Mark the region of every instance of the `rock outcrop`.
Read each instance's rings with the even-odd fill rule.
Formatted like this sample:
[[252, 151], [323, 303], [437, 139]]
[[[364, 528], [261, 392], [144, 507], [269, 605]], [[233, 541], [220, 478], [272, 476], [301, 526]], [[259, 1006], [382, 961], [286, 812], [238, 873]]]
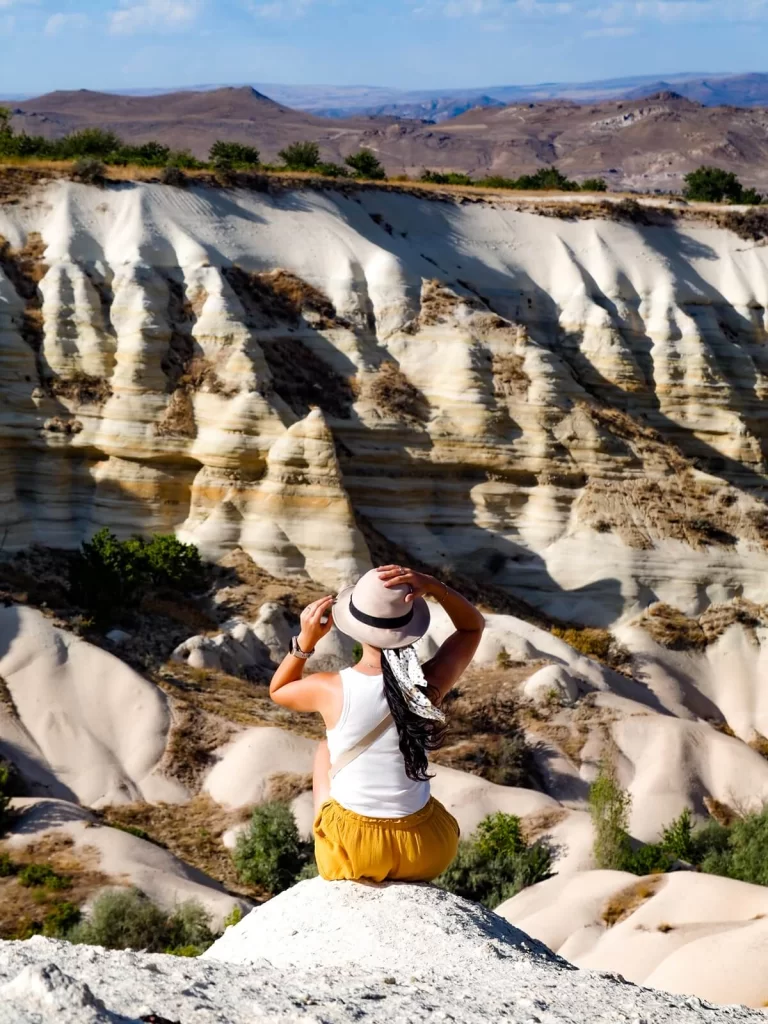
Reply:
[[519, 1024], [569, 1022], [690, 1024], [764, 1020], [763, 1012], [739, 1007], [715, 1007], [694, 999], [636, 988], [617, 976], [578, 971], [499, 917], [475, 905], [426, 886], [368, 886], [312, 880], [282, 894], [232, 928], [203, 958], [191, 960], [129, 952], [106, 952], [39, 938], [23, 943], [0, 943], [0, 1024], [104, 1024], [156, 1018], [198, 1024], [323, 1020], [341, 1024], [365, 1018], [373, 1024], [447, 1018], [466, 1024], [502, 1019]]
[[546, 217], [515, 209], [503, 200], [435, 200], [377, 190], [260, 193], [133, 184], [101, 189], [60, 182], [0, 210], [0, 336], [0, 520], [6, 551], [31, 542], [72, 547], [102, 524], [121, 532], [175, 531], [213, 556], [240, 544], [261, 566], [278, 575], [308, 576], [332, 588], [394, 549], [506, 590], [567, 621], [609, 626], [660, 599], [691, 616], [737, 596], [762, 604], [768, 599], [765, 396], [768, 392], [765, 313], [768, 249], [748, 245], [726, 229], [684, 219], [659, 227], [635, 221]]

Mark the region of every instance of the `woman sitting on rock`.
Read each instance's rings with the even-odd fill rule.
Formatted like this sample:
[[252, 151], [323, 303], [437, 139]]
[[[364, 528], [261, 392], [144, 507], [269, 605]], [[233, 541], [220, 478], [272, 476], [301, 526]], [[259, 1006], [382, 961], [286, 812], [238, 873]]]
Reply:
[[[316, 600], [302, 612], [300, 633], [271, 681], [270, 693], [275, 703], [298, 712], [320, 712], [326, 725], [327, 741], [320, 744], [314, 766], [315, 850], [320, 875], [328, 880], [351, 879], [426, 881], [434, 879], [452, 862], [458, 848], [459, 824], [430, 793], [427, 752], [438, 748], [443, 740], [445, 716], [439, 705], [473, 659], [485, 625], [482, 615], [460, 595], [432, 577], [391, 564], [371, 571], [336, 596]], [[302, 679], [305, 661], [333, 625], [363, 645], [360, 662], [339, 672], [319, 672]], [[420, 667], [413, 644], [427, 632], [430, 616], [425, 594], [441, 602], [456, 629], [429, 661]]]

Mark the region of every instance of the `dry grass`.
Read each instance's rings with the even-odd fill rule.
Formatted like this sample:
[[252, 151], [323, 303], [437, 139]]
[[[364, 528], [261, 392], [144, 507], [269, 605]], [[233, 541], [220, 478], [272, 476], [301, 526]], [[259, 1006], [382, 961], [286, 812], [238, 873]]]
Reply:
[[300, 715], [278, 706], [269, 698], [268, 681], [256, 683], [210, 669], [194, 669], [183, 663], [168, 662], [163, 666], [150, 672], [150, 677], [167, 693], [178, 701], [206, 712], [227, 722], [245, 726], [279, 726], [302, 735], [320, 739], [326, 732], [319, 716]]
[[249, 818], [250, 810], [228, 811], [219, 806], [206, 795], [200, 794], [185, 804], [156, 804], [140, 803], [104, 808], [102, 812], [104, 824], [109, 825], [114, 823], [136, 829], [140, 829], [183, 861], [204, 872], [224, 885], [230, 892], [258, 899], [265, 897], [265, 893], [240, 883], [229, 852], [220, 840], [224, 832]]
[[265, 273], [250, 273], [237, 266], [224, 269], [223, 273], [242, 303], [251, 326], [257, 327], [278, 324], [298, 325], [303, 315], [310, 314], [315, 327], [319, 329], [335, 326], [336, 312], [330, 300], [315, 287], [290, 272], [280, 269]]
[[768, 625], [768, 608], [738, 597], [728, 604], [711, 606], [697, 619], [689, 617], [678, 610], [664, 603], [653, 604], [637, 621], [655, 641], [668, 649], [682, 651], [702, 651], [715, 642], [734, 624], [741, 624], [754, 639], [756, 629]]
[[547, 835], [568, 816], [568, 811], [561, 807], [526, 816], [521, 822], [524, 837], [528, 843], [532, 843]]
[[22, 849], [9, 847], [0, 843], [0, 853], [7, 853], [15, 865], [22, 867], [31, 864], [46, 864], [71, 881], [67, 888], [52, 891], [43, 887], [26, 888], [19, 883], [16, 877], [0, 878], [0, 939], [26, 938], [41, 927], [46, 914], [58, 904], [66, 902], [81, 906], [97, 891], [105, 886], [121, 883], [98, 871], [98, 853], [85, 849], [74, 853], [74, 840], [59, 833], [46, 833]]
[[217, 586], [219, 601], [218, 607], [221, 614], [226, 618], [238, 615], [248, 619], [254, 619], [263, 603], [272, 602], [282, 605], [289, 614], [298, 617], [303, 607], [327, 593], [311, 580], [292, 579], [282, 580], [272, 576], [255, 564], [247, 553], [238, 548], [226, 553], [215, 570], [218, 576]]
[[604, 905], [601, 916], [607, 928], [613, 927], [630, 916], [641, 906], [656, 894], [664, 883], [664, 876], [650, 876], [628, 886], [609, 898]]
[[237, 389], [227, 389], [216, 373], [216, 369], [211, 361], [200, 356], [192, 358], [179, 379], [179, 386], [195, 392], [203, 391], [220, 395], [224, 397], [231, 397], [237, 393]]
[[497, 397], [520, 397], [526, 395], [531, 382], [523, 368], [524, 360], [522, 356], [514, 353], [495, 353], [492, 358], [492, 370], [494, 385], [494, 391]]
[[[25, 309], [20, 330], [21, 335], [38, 357], [43, 343], [44, 331], [42, 309], [42, 298], [38, 285], [49, 269], [43, 260], [46, 247], [39, 233], [31, 231], [24, 246], [20, 249], [16, 250], [11, 247], [7, 240], [0, 236], [0, 267], [24, 303]], [[40, 371], [38, 363], [38, 377], [40, 380]]]
[[11, 715], [14, 719], [18, 720], [19, 716], [18, 711], [6, 680], [0, 675], [0, 703]]
[[615, 640], [609, 630], [597, 628], [573, 628], [553, 627], [552, 634], [562, 640], [580, 653], [589, 658], [608, 664], [610, 660], [611, 652]]
[[102, 405], [112, 396], [112, 390], [108, 381], [102, 378], [98, 378], [79, 371], [74, 371], [67, 377], [56, 377], [46, 380], [46, 388], [51, 395], [56, 398], [63, 398], [72, 401], [78, 405]]
[[313, 785], [313, 773], [276, 772], [269, 776], [266, 794], [266, 801], [279, 801], [289, 803], [297, 797], [306, 792], [312, 791]]
[[660, 933], [666, 934], [675, 930], [675, 926], [665, 922], [661, 922], [657, 927], [657, 929]]
[[214, 752], [228, 742], [236, 731], [232, 724], [186, 701], [172, 698], [173, 717], [160, 770], [177, 779], [193, 792], [199, 789], [205, 776], [215, 764]]
[[422, 392], [411, 382], [396, 363], [392, 361], [385, 361], [375, 373], [366, 379], [365, 396], [385, 413], [407, 422], [416, 423], [426, 423], [430, 416], [429, 404]]
[[159, 437], [167, 437], [194, 438], [196, 434], [196, 425], [193, 401], [185, 387], [179, 387], [172, 393], [165, 411], [156, 424], [156, 432]]
[[261, 337], [260, 344], [272, 377], [271, 387], [289, 406], [298, 416], [305, 417], [312, 407], [318, 407], [331, 418], [350, 419], [352, 406], [356, 398], [356, 387], [354, 381], [340, 375], [297, 337]]
[[728, 805], [709, 796], [705, 796], [703, 802], [708, 812], [715, 822], [725, 827], [730, 827], [733, 823], [741, 818], [741, 815], [733, 808]]

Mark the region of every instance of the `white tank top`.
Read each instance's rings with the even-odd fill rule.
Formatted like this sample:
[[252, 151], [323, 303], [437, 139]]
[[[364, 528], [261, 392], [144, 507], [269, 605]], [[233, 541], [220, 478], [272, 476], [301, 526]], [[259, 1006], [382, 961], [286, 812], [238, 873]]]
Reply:
[[[366, 750], [339, 772], [331, 782], [330, 796], [347, 809], [367, 817], [382, 818], [404, 817], [422, 809], [430, 799], [430, 785], [428, 781], [412, 781], [406, 774], [395, 722]], [[332, 765], [342, 754], [356, 745], [389, 714], [382, 675], [367, 676], [350, 667], [340, 672], [343, 690], [343, 708], [337, 725], [326, 732]]]

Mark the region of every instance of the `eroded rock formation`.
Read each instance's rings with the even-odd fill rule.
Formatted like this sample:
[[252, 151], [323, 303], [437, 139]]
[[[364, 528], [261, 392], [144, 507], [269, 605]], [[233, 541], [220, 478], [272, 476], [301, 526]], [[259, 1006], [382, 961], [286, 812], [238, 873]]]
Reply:
[[272, 573], [307, 575], [331, 588], [368, 566], [370, 531], [416, 558], [505, 589], [568, 621], [608, 625], [660, 599], [691, 616], [738, 596], [763, 604], [768, 596], [768, 513], [765, 509], [768, 251], [721, 229], [684, 219], [665, 227], [591, 219], [567, 220], [510, 210], [500, 201], [437, 201], [383, 191], [285, 191], [274, 194], [129, 184], [102, 189], [60, 182], [0, 210], [0, 344], [0, 516], [6, 550], [33, 542], [72, 547], [103, 524], [123, 533], [173, 530], [214, 557], [238, 545]]

